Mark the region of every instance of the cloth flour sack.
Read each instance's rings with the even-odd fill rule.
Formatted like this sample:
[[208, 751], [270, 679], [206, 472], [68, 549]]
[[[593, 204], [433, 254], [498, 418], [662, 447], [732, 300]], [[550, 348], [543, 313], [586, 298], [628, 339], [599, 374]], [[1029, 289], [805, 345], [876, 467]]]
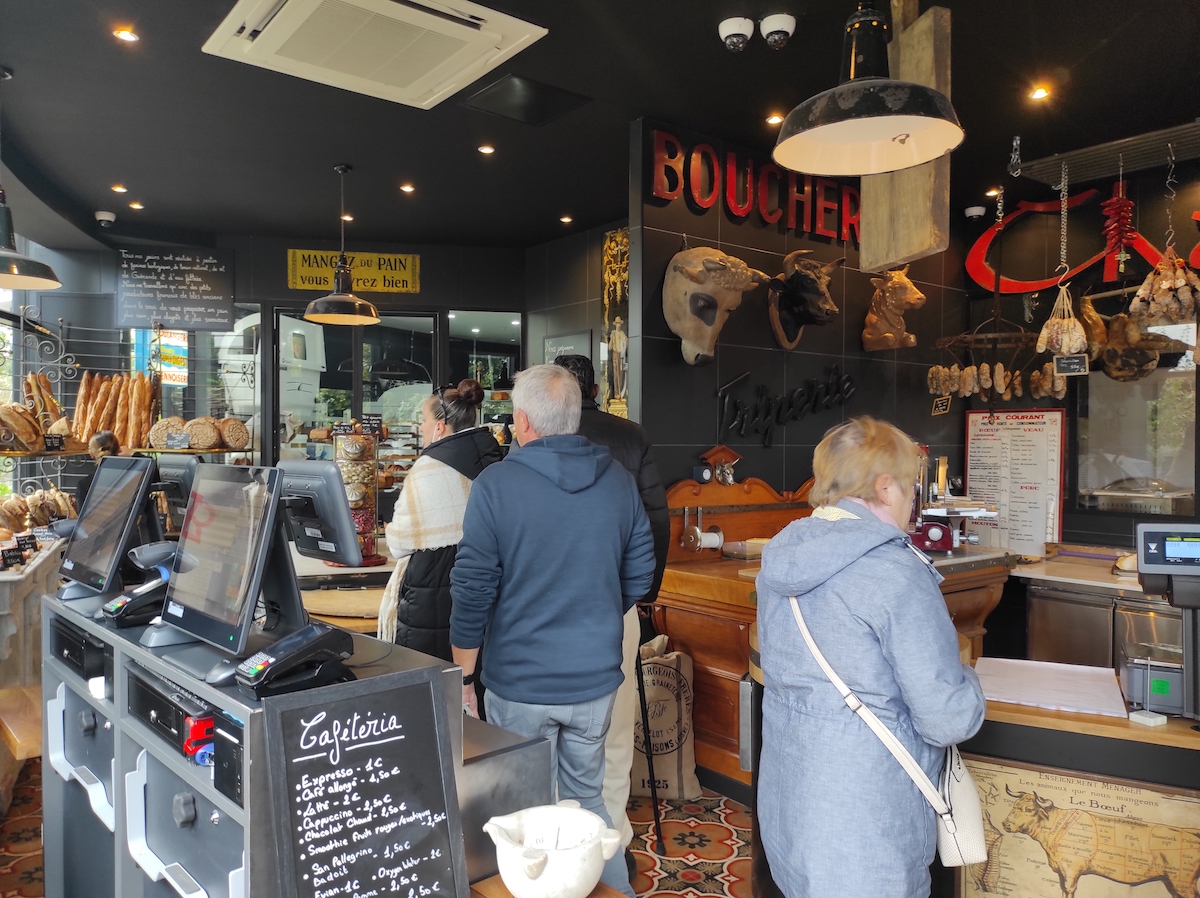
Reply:
[[[692, 686], [693, 666], [691, 657], [680, 652], [666, 653], [667, 636], [659, 635], [640, 647], [657, 794], [659, 798], [696, 799], [701, 796], [701, 787], [695, 773], [694, 735], [692, 721], [693, 691]], [[639, 704], [635, 720], [635, 748], [631, 776], [631, 795], [649, 796], [651, 785], [646, 757], [646, 741]]]

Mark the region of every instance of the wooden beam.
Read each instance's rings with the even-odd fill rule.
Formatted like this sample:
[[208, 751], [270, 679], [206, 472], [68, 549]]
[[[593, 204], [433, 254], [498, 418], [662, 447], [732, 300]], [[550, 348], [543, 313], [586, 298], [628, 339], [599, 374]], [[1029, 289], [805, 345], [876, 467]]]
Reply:
[[[897, 172], [863, 177], [861, 183], [861, 223], [860, 268], [864, 271], [877, 272], [946, 250], [949, 242], [949, 211], [950, 161], [949, 154], [926, 164]], [[891, 74], [895, 79], [932, 86], [950, 97], [950, 10], [934, 6], [902, 30], [897, 24], [889, 50]], [[917, 0], [891, 0], [894, 24], [904, 21]]]

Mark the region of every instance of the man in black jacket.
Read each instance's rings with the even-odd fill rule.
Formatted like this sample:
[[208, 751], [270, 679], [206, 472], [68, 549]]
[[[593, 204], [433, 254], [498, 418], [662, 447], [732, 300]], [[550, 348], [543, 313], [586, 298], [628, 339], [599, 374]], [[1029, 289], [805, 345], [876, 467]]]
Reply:
[[[653, 602], [660, 587], [668, 553], [670, 525], [665, 490], [653, 459], [652, 448], [642, 428], [634, 422], [600, 411], [595, 399], [598, 391], [591, 359], [581, 355], [562, 355], [554, 359], [554, 363], [571, 371], [579, 383], [583, 397], [582, 414], [577, 433], [594, 443], [608, 447], [614, 458], [634, 476], [649, 520], [654, 540], [655, 570], [652, 586], [644, 601]], [[634, 719], [637, 707], [635, 664], [640, 640], [640, 627], [635, 606], [625, 617], [622, 668], [626, 678], [617, 693], [605, 747], [605, 774], [603, 793], [605, 804], [627, 848], [632, 839], [632, 830], [626, 814], [634, 747]]]

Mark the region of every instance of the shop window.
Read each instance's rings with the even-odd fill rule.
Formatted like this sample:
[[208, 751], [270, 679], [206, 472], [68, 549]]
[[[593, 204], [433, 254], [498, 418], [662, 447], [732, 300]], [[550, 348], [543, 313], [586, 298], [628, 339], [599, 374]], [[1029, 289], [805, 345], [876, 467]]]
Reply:
[[469, 378], [478, 380], [486, 390], [508, 390], [521, 359], [521, 313], [515, 312], [454, 311], [449, 313], [449, 381], [456, 384], [462, 379]]
[[[1196, 408], [1195, 363], [1191, 352], [1161, 356], [1156, 367], [1145, 376], [1129, 381], [1117, 381], [1100, 372], [1092, 372], [1079, 387], [1077, 425], [1078, 444], [1076, 478], [1078, 508], [1138, 515], [1194, 515]], [[1195, 346], [1196, 324], [1150, 328]]]

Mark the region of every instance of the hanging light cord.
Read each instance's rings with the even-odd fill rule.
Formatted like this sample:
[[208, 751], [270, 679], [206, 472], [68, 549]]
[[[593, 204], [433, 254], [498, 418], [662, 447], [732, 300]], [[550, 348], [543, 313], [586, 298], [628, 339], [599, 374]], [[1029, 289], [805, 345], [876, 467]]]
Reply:
[[340, 230], [341, 252], [344, 253], [345, 235], [345, 220], [344, 197], [344, 171], [339, 173], [340, 197]]

